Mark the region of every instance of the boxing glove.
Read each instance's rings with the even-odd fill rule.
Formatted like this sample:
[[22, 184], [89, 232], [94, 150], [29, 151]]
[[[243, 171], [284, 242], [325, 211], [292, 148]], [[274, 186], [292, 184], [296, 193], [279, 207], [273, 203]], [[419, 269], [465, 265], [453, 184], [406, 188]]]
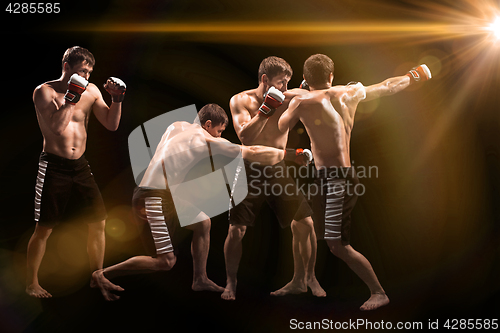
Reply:
[[88, 81], [84, 78], [75, 73], [70, 78], [68, 82], [68, 89], [64, 97], [67, 103], [74, 105], [80, 100], [81, 96], [81, 94], [85, 91], [87, 86], [88, 86]]
[[271, 86], [264, 96], [264, 101], [259, 108], [259, 114], [260, 114], [268, 118], [272, 116], [278, 107], [281, 106], [285, 98], [284, 94], [273, 86]]
[[420, 81], [425, 81], [431, 79], [432, 77], [431, 73], [428, 67], [424, 64], [421, 65], [413, 68], [406, 74], [410, 77], [410, 82], [412, 83]]
[[310, 88], [308, 84], [305, 79], [301, 82], [301, 83], [299, 87], [301, 89], [310, 90]]
[[114, 77], [110, 77], [107, 79], [116, 85], [118, 86], [116, 87], [112, 87], [106, 82], [104, 85], [105, 90], [111, 95], [112, 101], [113, 102], [118, 103], [123, 102], [126, 89], [126, 85], [121, 79]]
[[299, 149], [288, 148], [286, 149], [285, 150], [285, 155], [284, 159], [288, 161], [292, 161], [300, 165], [307, 165], [312, 162], [313, 158], [312, 152], [308, 149]]

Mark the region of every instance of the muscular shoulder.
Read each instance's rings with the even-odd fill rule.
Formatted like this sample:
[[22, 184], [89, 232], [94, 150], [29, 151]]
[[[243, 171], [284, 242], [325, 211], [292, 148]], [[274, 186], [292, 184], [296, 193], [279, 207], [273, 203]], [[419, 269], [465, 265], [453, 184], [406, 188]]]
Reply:
[[186, 130], [189, 126], [193, 126], [194, 125], [190, 123], [185, 121], [177, 121], [169, 125], [165, 133], [164, 132], [164, 137], [172, 137]]
[[337, 98], [346, 102], [351, 101], [356, 101], [358, 102], [366, 98], [366, 92], [365, 88], [362, 83], [358, 82], [357, 83], [353, 83], [343, 86], [337, 86], [331, 87], [328, 91], [329, 96], [332, 98]]
[[242, 111], [242, 109], [250, 109], [253, 101], [255, 100], [255, 90], [247, 90], [242, 92], [241, 92], [233, 96], [230, 101], [230, 108], [232, 113], [238, 113]]
[[33, 102], [37, 108], [42, 108], [57, 98], [55, 82], [53, 81], [49, 81], [38, 86], [34, 89], [33, 96]]
[[288, 90], [284, 92], [285, 98], [285, 102], [290, 100], [296, 97], [299, 98], [301, 97], [299, 96], [304, 96], [310, 93], [308, 92], [310, 91], [303, 89], [297, 88], [293, 88], [295, 89]]
[[49, 81], [39, 85], [34, 89], [34, 95], [41, 95], [51, 94], [55, 95], [55, 91], [56, 93], [53, 83], [53, 81]]
[[90, 93], [93, 97], [97, 99], [98, 98], [102, 96], [100, 91], [96, 85], [92, 83], [89, 83], [86, 89], [86, 91]]
[[183, 130], [187, 128], [187, 126], [191, 126], [194, 125], [186, 121], [177, 121], [173, 123], [167, 128], [178, 129], [179, 129]]

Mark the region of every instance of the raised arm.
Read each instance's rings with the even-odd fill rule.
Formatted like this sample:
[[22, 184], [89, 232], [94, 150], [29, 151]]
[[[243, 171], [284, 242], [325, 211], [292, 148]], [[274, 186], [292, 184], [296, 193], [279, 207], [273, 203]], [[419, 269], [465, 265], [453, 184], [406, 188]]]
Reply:
[[391, 95], [399, 92], [405, 89], [411, 84], [415, 82], [428, 80], [432, 78], [431, 72], [427, 66], [424, 64], [410, 70], [406, 75], [389, 78], [380, 83], [366, 87], [366, 97], [363, 101], [368, 101], [379, 98], [379, 97]]
[[33, 101], [39, 116], [45, 125], [56, 135], [61, 135], [67, 127], [69, 123], [74, 110], [75, 110], [75, 104], [65, 103], [59, 107], [56, 101], [56, 92], [50, 87], [44, 84], [36, 88], [33, 94]]
[[258, 114], [252, 118], [247, 105], [249, 102], [249, 97], [241, 94], [239, 94], [232, 97], [230, 101], [230, 108], [232, 115], [233, 125], [237, 135], [241, 142], [246, 145], [251, 145], [260, 134], [267, 122], [267, 118]]
[[298, 113], [297, 109], [300, 104], [300, 100], [299, 97], [296, 97], [291, 100], [287, 109], [280, 117], [280, 118], [278, 122], [278, 127], [281, 132], [284, 133], [288, 131], [295, 126], [299, 119]]
[[406, 75], [401, 76], [389, 78], [380, 83], [368, 86], [365, 87], [366, 93], [366, 98], [362, 101], [364, 102], [376, 99], [385, 96], [391, 95], [401, 91], [408, 87], [410, 84], [410, 78]]

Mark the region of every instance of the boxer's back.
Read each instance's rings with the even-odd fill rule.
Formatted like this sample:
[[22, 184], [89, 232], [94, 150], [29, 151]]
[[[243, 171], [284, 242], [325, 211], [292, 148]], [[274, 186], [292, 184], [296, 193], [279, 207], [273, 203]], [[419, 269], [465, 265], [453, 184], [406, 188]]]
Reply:
[[314, 90], [305, 95], [298, 97], [300, 104], [300, 119], [306, 129], [311, 141], [311, 146], [317, 168], [336, 166], [346, 167], [350, 166], [350, 138], [353, 125], [356, 108], [360, 100], [359, 96], [362, 85], [360, 84], [355, 86], [337, 86], [322, 90]]
[[168, 128], [157, 147], [154, 155], [140, 184], [141, 187], [155, 188], [162, 189], [166, 188], [166, 172], [168, 171], [169, 185], [183, 181], [185, 175], [190, 169], [194, 165], [204, 158], [208, 156], [208, 149], [203, 130], [200, 125], [184, 122], [176, 122]]

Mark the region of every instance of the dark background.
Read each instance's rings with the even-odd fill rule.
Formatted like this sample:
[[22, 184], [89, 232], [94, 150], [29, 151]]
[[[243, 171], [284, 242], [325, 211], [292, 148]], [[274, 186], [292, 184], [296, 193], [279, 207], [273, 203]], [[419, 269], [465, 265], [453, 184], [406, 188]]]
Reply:
[[[499, 48], [472, 30], [480, 6], [496, 2], [400, 1], [216, 1], [203, 1], [101, 1], [97, 3], [62, 3], [60, 14], [12, 14], [2, 11], [2, 80], [3, 106], [1, 126], [0, 263], [0, 331], [57, 332], [135, 328], [186, 331], [205, 330], [255, 332], [286, 331], [292, 318], [300, 321], [366, 319], [379, 322], [420, 321], [426, 327], [429, 320], [498, 318], [499, 274], [499, 151]], [[257, 68], [261, 60], [271, 54], [285, 58], [295, 71], [288, 87], [297, 87], [301, 81], [303, 61], [313, 53], [325, 53], [335, 61], [335, 85], [355, 80], [368, 85], [402, 74], [425, 59], [435, 76], [431, 81], [411, 87], [399, 94], [360, 106], [352, 136], [351, 157], [355, 166], [377, 166], [378, 177], [360, 179], [366, 190], [354, 209], [351, 245], [369, 259], [392, 303], [370, 314], [357, 310], [370, 294], [366, 286], [320, 242], [318, 246], [317, 277], [329, 296], [320, 300], [309, 294], [272, 298], [268, 294], [286, 284], [292, 277], [291, 230], [281, 230], [272, 212], [267, 206], [260, 212], [256, 226], [246, 232], [236, 302], [223, 302], [219, 294], [191, 292], [192, 267], [189, 232], [183, 231], [178, 262], [171, 272], [127, 277], [114, 281], [126, 289], [119, 302], [105, 303], [98, 291], [88, 288], [89, 274], [86, 253], [86, 227], [80, 224], [62, 225], [53, 231], [40, 272], [41, 284], [55, 296], [51, 300], [32, 300], [24, 294], [26, 244], [34, 229], [33, 214], [34, 187], [42, 141], [32, 102], [32, 90], [39, 84], [60, 77], [63, 51], [76, 44], [87, 48], [95, 55], [96, 63], [90, 81], [101, 87], [109, 75], [122, 78], [128, 85], [120, 126], [116, 132], [109, 132], [92, 116], [89, 123], [87, 156], [108, 208], [106, 266], [145, 252], [130, 214], [130, 201], [134, 185], [128, 154], [128, 134], [140, 124], [156, 116], [190, 104], [218, 103], [229, 113], [228, 99], [238, 92], [257, 87]], [[223, 33], [115, 32], [103, 31], [103, 25], [117, 23], [126, 25], [147, 22], [172, 23], [243, 23], [256, 27], [295, 23], [306, 32], [243, 32]], [[363, 32], [337, 32], [307, 33], [307, 27], [318, 22], [342, 23], [441, 22], [453, 24], [471, 17], [471, 29], [459, 34], [434, 34]], [[223, 287], [225, 283], [223, 244], [227, 231], [227, 214], [212, 218], [211, 249], [207, 270], [210, 278]], [[300, 124], [290, 133], [289, 147], [309, 147], [307, 133], [299, 133]], [[231, 124], [222, 136], [233, 142], [239, 143]], [[111, 100], [102, 89], [106, 102]]]

